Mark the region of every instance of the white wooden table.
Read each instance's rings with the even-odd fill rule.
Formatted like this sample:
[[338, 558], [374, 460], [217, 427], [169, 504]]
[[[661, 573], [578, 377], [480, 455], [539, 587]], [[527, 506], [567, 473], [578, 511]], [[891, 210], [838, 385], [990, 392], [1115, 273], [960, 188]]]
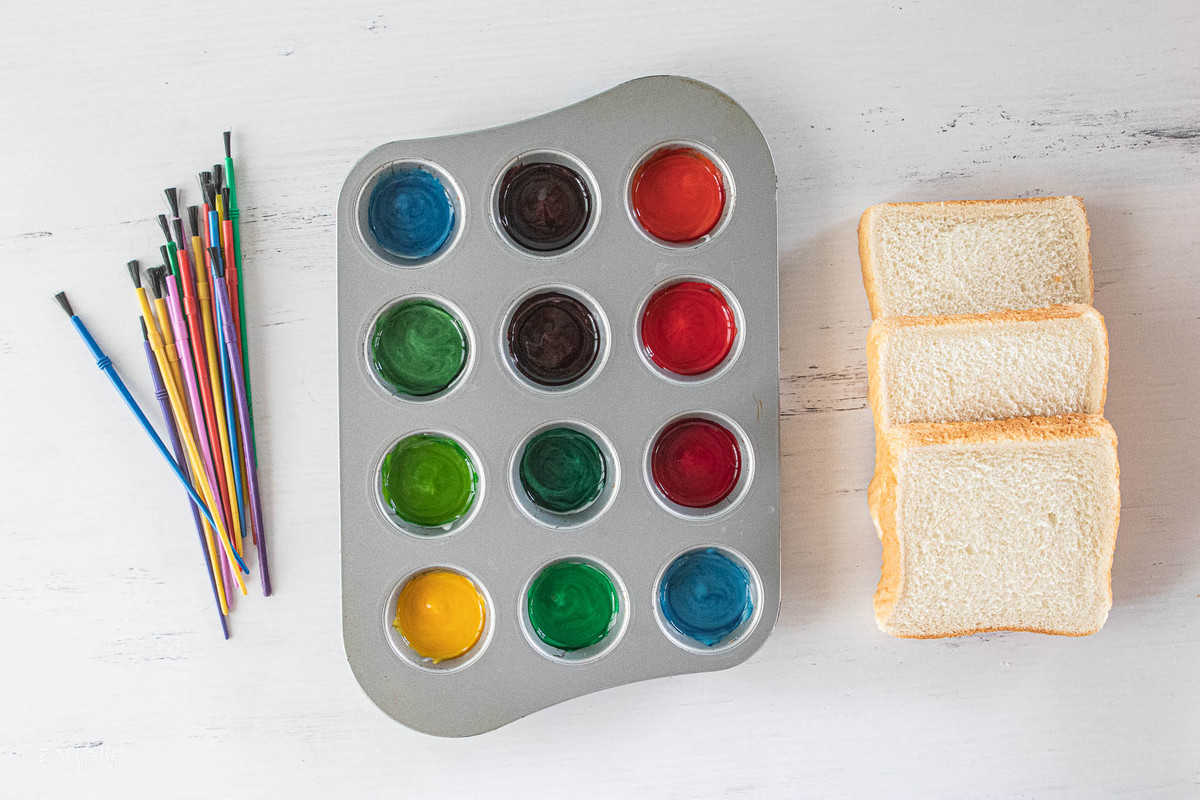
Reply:
[[[126, 2], [10, 5], [0, 12], [0, 259], [7, 288], [0, 296], [0, 796], [491, 796], [652, 797], [783, 796], [1193, 796], [1200, 794], [1200, 526], [1197, 512], [1200, 283], [1200, 8], [1188, 0], [1122, 4], [920, 2], [592, 3], [569, 9], [530, 0], [399, 5], [353, 0], [331, 4], [243, 3], [216, 9]], [[641, 74], [686, 73], [724, 88], [757, 119], [773, 149], [779, 176], [783, 326], [784, 595], [780, 623], [764, 649], [737, 670], [636, 684], [571, 701], [479, 738], [451, 742], [410, 732], [380, 714], [355, 685], [340, 644], [333, 204], [343, 176], [360, 154], [383, 141], [488, 127], [559, 107]], [[853, 234], [860, 210], [877, 200], [999, 197], [1076, 192], [1088, 201], [1097, 292], [1113, 346], [1107, 411], [1120, 436], [1123, 507], [1109, 623], [1098, 635], [1080, 640], [1013, 634], [924, 642], [892, 640], [875, 630], [870, 605], [880, 557], [864, 499], [873, 455], [863, 359], [868, 320]], [[234, 640], [220, 641], [182, 497], [89, 360], [50, 295], [65, 288], [144, 401], [152, 405], [124, 261], [156, 260], [162, 187], [175, 183], [194, 199], [195, 171], [217, 160], [224, 127], [233, 126], [240, 167], [256, 417], [278, 595], [245, 599], [233, 618]]]

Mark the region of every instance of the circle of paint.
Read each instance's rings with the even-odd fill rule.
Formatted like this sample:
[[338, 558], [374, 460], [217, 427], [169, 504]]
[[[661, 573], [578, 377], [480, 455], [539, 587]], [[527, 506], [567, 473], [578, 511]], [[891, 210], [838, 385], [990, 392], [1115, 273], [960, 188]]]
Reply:
[[578, 513], [592, 504], [602, 492], [606, 481], [606, 468], [604, 456], [595, 442], [588, 435], [573, 429], [560, 427], [550, 429], [536, 435], [526, 444], [520, 460], [519, 473], [522, 486], [530, 499], [538, 506], [553, 513], [562, 514]]
[[498, 196], [498, 216], [501, 227], [514, 242], [527, 249], [539, 252], [550, 252], [568, 247], [583, 233], [591, 216], [591, 196], [585, 181], [577, 172], [561, 164], [538, 162], [517, 165], [508, 170], [501, 180]]
[[448, 192], [440, 179], [428, 170], [418, 167], [409, 167], [396, 170], [380, 179], [372, 191], [368, 211], [369, 227], [377, 243], [387, 252], [400, 258], [413, 260], [426, 258], [437, 252], [449, 238], [455, 223], [454, 205]]
[[681, 506], [692, 508], [707, 508], [718, 504], [730, 494], [738, 482], [741, 470], [741, 454], [736, 438], [727, 428], [711, 420], [702, 418], [685, 418], [669, 424], [657, 437], [651, 452], [651, 470], [654, 483], [667, 499]]
[[417, 654], [436, 663], [461, 656], [475, 646], [483, 632], [487, 613], [484, 597], [472, 581], [459, 573], [439, 569], [421, 573], [408, 580], [399, 593], [393, 626]]
[[680, 634], [709, 647], [716, 645], [740, 627], [754, 611], [750, 576], [742, 565], [715, 549], [708, 548], [683, 554], [669, 565], [660, 582], [658, 600], [663, 617]]
[[643, 312], [640, 329], [644, 352], [656, 364], [667, 371], [686, 376], [697, 375], [713, 369], [727, 357], [733, 345], [737, 332], [736, 318], [732, 309], [720, 291], [710, 284], [698, 281], [685, 281], [662, 288], [652, 295]]
[[370, 341], [371, 361], [377, 375], [393, 392], [415, 397], [423, 397], [443, 391], [461, 374], [467, 362], [468, 339], [458, 319], [443, 307], [429, 300], [413, 300], [403, 302], [384, 312], [375, 323]]
[[590, 564], [579, 561], [562, 561], [550, 565], [543, 569], [533, 581], [527, 593], [527, 611], [530, 625], [539, 639], [550, 647], [565, 651], [579, 650], [601, 641], [612, 627], [619, 609], [617, 591], [611, 579], [603, 572]]
[[507, 329], [507, 342], [513, 365], [522, 374], [537, 384], [552, 387], [569, 384], [583, 377], [595, 362], [599, 351], [599, 327], [591, 311], [579, 300], [558, 292], [547, 292], [530, 297], [517, 308]]
[[655, 152], [636, 171], [631, 182], [630, 195], [631, 210], [639, 223], [650, 235], [667, 242], [682, 243], [694, 241], [708, 235], [721, 219], [726, 201], [724, 180], [720, 168], [708, 157], [692, 147], [668, 147]]
[[388, 508], [405, 522], [424, 527], [447, 528], [467, 513], [475, 500], [478, 478], [472, 459], [462, 447], [452, 439], [434, 434], [416, 434], [402, 439], [385, 455], [381, 470], [381, 495]]

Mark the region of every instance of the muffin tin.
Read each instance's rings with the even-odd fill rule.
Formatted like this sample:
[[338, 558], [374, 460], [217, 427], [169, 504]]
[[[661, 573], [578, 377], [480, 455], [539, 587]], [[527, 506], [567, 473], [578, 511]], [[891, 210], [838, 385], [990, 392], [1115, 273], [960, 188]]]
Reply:
[[346, 652], [357, 681], [382, 710], [411, 728], [442, 736], [477, 735], [556, 702], [601, 689], [653, 677], [728, 668], [748, 658], [771, 633], [779, 602], [778, 289], [775, 174], [767, 145], [751, 118], [725, 94], [688, 78], [659, 76], [634, 80], [568, 108], [504, 127], [452, 136], [388, 143], [370, 152], [349, 172], [338, 204], [338, 297], [343, 629]]

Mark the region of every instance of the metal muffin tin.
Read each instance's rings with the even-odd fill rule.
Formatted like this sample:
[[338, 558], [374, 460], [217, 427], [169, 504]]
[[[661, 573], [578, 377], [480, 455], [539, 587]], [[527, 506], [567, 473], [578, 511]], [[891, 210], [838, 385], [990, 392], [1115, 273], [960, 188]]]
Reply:
[[[356, 679], [379, 708], [408, 727], [444, 737], [483, 733], [549, 705], [596, 690], [656, 677], [729, 668], [760, 648], [776, 622], [780, 598], [778, 373], [778, 264], [775, 171], [765, 139], [750, 117], [732, 99], [705, 84], [679, 76], [639, 78], [565, 109], [491, 130], [381, 145], [359, 160], [345, 181], [338, 203], [338, 298], [343, 625], [345, 650]], [[446, 535], [424, 538], [400, 530], [378, 500], [379, 465], [388, 448], [408, 434], [433, 431], [448, 434], [468, 448], [482, 479], [470, 518]], [[472, 353], [457, 383], [429, 400], [392, 397], [375, 379], [364, 352], [371, 325], [383, 308], [408, 297], [431, 297], [456, 312], [466, 328]], [[701, 379], [669, 378], [641, 354], [637, 314], [655, 288], [684, 277], [702, 278], [724, 289], [739, 321], [738, 338], [726, 363]], [[603, 350], [583, 385], [562, 390], [536, 389], [517, 377], [503, 350], [507, 315], [523, 297], [547, 287], [564, 288], [599, 310]], [[583, 524], [557, 528], [520, 505], [512, 464], [521, 443], [552, 421], [599, 433], [616, 489]], [[666, 143], [699, 147], [725, 171], [726, 214], [704, 241], [682, 247], [653, 240], [635, 221], [628, 204], [630, 177], [642, 158]], [[549, 256], [525, 252], [506, 238], [495, 221], [494, 191], [508, 164], [527, 153], [552, 154], [584, 175], [594, 192], [590, 226], [567, 251]], [[670, 632], [657, 607], [657, 581], [675, 556], [703, 545], [724, 549], [749, 570], [756, 602], [753, 617], [731, 640], [713, 648], [691, 646]], [[537, 645], [524, 614], [524, 590], [542, 566], [572, 556], [602, 567], [615, 579], [622, 609], [608, 638], [593, 650], [564, 658]], [[658, 494], [647, 471], [652, 438], [670, 421], [692, 413], [721, 421], [739, 437], [744, 459], [742, 481], [713, 514], [675, 507]], [[478, 645], [465, 656], [442, 664], [421, 663], [390, 626], [398, 588], [407, 577], [433, 567], [447, 567], [473, 578], [488, 600], [488, 622]], [[440, 176], [456, 204], [456, 228], [441, 251], [417, 265], [399, 262], [375, 248], [365, 222], [365, 206], [375, 179], [397, 161], [422, 164]]]

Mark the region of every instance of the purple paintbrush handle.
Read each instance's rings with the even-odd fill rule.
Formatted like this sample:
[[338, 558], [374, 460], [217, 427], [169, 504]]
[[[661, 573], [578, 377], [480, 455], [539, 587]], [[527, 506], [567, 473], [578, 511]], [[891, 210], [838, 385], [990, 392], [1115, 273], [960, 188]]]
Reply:
[[216, 280], [215, 284], [216, 294], [220, 309], [221, 333], [229, 362], [236, 400], [241, 444], [246, 456], [246, 470], [254, 527], [258, 534], [258, 540], [260, 576], [263, 586], [264, 595], [270, 596], [271, 590], [265, 530], [263, 526], [256, 459], [251, 455], [255, 452], [250, 434], [249, 411], [243, 375], [243, 367], [236, 334], [233, 329], [229, 293], [224, 280]]
[[[173, 418], [166, 389], [151, 346], [148, 341], [144, 341], [144, 348], [152, 379], [155, 395], [159, 402], [170, 442], [177, 461], [181, 465], [185, 464], [183, 450]], [[227, 623], [221, 606], [210, 557], [198, 509], [190, 497], [188, 499], [214, 599], [216, 601], [224, 638], [229, 639]]]

